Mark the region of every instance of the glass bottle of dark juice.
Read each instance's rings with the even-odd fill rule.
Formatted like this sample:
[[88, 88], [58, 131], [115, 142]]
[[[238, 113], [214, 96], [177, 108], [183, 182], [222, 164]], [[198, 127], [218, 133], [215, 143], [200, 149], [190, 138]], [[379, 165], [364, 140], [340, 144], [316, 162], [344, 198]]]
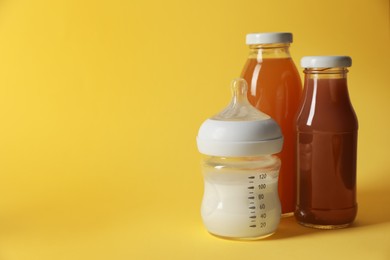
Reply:
[[251, 104], [261, 111], [271, 116], [280, 126], [282, 130], [284, 138], [283, 150], [278, 155], [281, 160], [281, 165], [278, 188], [282, 209], [283, 216], [288, 216], [293, 214], [295, 208], [296, 188], [296, 168], [294, 164], [295, 158], [295, 124], [294, 120], [299, 104], [300, 97], [302, 93], [302, 85], [299, 73], [290, 54], [290, 45], [293, 39], [292, 33], [256, 33], [248, 34], [246, 38], [246, 42], [249, 47], [249, 56], [241, 75], [248, 82], [248, 99]]
[[357, 213], [356, 190], [356, 170], [358, 123], [356, 115], [350, 101], [347, 85], [347, 69], [352, 63], [351, 58], [347, 56], [310, 56], [302, 58], [301, 64], [304, 68], [305, 78], [303, 95], [296, 122], [297, 138], [296, 148], [297, 152], [297, 204], [295, 212], [295, 217], [300, 224], [311, 227], [325, 229], [332, 229], [346, 227], [354, 221]]

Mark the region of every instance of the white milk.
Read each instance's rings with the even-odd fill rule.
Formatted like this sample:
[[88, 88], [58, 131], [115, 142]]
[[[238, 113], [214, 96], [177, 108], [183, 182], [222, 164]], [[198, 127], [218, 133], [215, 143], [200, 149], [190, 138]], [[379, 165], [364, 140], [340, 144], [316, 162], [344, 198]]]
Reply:
[[277, 183], [278, 171], [271, 172], [247, 171], [238, 170], [236, 171], [221, 172], [217, 170], [213, 172], [210, 168], [204, 172], [205, 184], [205, 188], [201, 211], [204, 224], [210, 233], [224, 237], [253, 239], [265, 236], [270, 235], [276, 230], [280, 220], [281, 208], [278, 196]]

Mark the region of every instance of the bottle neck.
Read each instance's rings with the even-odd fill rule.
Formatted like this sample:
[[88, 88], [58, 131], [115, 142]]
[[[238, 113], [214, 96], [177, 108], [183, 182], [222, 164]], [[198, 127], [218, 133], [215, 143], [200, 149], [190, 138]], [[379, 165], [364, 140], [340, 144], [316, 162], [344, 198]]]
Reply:
[[249, 45], [249, 58], [255, 59], [272, 58], [291, 58], [289, 50], [290, 44], [288, 43], [275, 43], [273, 44], [257, 44]]
[[358, 127], [356, 116], [350, 101], [347, 84], [347, 76], [348, 70], [342, 66], [338, 68], [306, 68], [304, 71], [305, 75], [304, 90], [303, 97], [296, 122], [298, 131], [340, 132], [349, 132], [356, 131]]
[[326, 107], [335, 105], [337, 103], [341, 103], [345, 102], [349, 104], [349, 97], [347, 83], [347, 77], [348, 69], [339, 67], [341, 68], [306, 68], [304, 71], [305, 75], [304, 90], [304, 94], [307, 99], [312, 99], [317, 100], [313, 103], [319, 103], [316, 105], [320, 105]]

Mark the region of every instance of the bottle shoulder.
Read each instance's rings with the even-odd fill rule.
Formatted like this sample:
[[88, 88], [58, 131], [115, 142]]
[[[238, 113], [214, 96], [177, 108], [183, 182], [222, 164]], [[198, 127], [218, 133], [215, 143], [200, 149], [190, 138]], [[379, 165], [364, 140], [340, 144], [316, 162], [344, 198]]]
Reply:
[[321, 132], [336, 132], [340, 133], [349, 132], [353, 132], [358, 130], [359, 126], [357, 117], [352, 107], [348, 109], [336, 109], [325, 111], [313, 111], [315, 110], [304, 111], [304, 109], [299, 112], [296, 121], [296, 126], [298, 133], [299, 131], [314, 132], [312, 131]]
[[262, 87], [271, 86], [274, 88], [285, 88], [286, 86], [289, 88], [294, 88], [294, 91], [302, 92], [302, 85], [300, 76], [297, 68], [293, 60], [289, 57], [290, 58], [266, 58], [262, 59], [250, 58], [247, 60], [240, 76], [247, 80], [249, 86], [259, 88], [257, 87]]
[[322, 131], [351, 132], [358, 129], [358, 120], [355, 112], [349, 97], [348, 90], [346, 85], [326, 84], [328, 85], [314, 84], [305, 85], [304, 92], [300, 102], [300, 106], [296, 118], [297, 129], [303, 131]]

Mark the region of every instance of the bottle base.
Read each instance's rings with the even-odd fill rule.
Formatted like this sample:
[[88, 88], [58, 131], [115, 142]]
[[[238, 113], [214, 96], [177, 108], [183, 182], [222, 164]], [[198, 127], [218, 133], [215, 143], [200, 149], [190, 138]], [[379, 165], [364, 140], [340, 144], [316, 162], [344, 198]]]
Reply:
[[339, 229], [344, 228], [349, 226], [353, 223], [355, 218], [357, 214], [357, 205], [349, 208], [335, 209], [327, 209], [299, 208], [298, 206], [295, 212], [295, 217], [298, 223], [304, 226], [312, 228], [321, 229]]
[[276, 232], [274, 232], [264, 235], [252, 237], [231, 237], [219, 235], [212, 233], [208, 231], [208, 233], [215, 237], [228, 240], [241, 241], [251, 241], [260, 240], [268, 237], [274, 234]]
[[306, 227], [318, 229], [327, 230], [340, 229], [345, 228], [351, 225], [352, 223], [343, 224], [337, 225], [324, 225], [308, 223], [300, 222], [298, 221], [299, 224]]

